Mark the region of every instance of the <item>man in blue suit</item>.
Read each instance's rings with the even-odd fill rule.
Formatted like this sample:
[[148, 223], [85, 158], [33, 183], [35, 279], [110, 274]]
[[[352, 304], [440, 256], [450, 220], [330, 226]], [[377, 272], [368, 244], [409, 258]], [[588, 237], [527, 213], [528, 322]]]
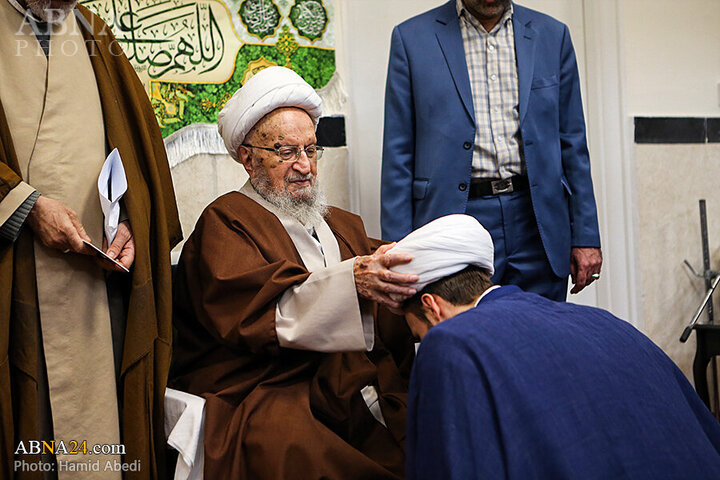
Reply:
[[435, 218], [452, 213], [467, 213], [480, 220], [490, 232], [495, 244], [495, 283], [512, 284], [555, 300], [565, 300], [568, 274], [572, 276], [574, 294], [599, 277], [602, 259], [576, 61], [567, 26], [545, 15], [504, 0], [450, 0], [446, 4], [402, 23], [393, 30], [386, 91], [385, 122], [382, 175], [382, 229], [385, 240], [397, 240]]
[[392, 252], [412, 255], [412, 262], [392, 269], [418, 273], [417, 294], [404, 303], [405, 315], [412, 332], [423, 339], [413, 366], [409, 391], [406, 448], [406, 473], [408, 480], [503, 479], [531, 480], [558, 479], [673, 479], [714, 480], [720, 478], [720, 427], [679, 369], [658, 347], [631, 325], [601, 309], [550, 300], [512, 286], [493, 286], [490, 280], [493, 270], [493, 246], [490, 236], [476, 220], [464, 214], [441, 217], [410, 234], [393, 247]]

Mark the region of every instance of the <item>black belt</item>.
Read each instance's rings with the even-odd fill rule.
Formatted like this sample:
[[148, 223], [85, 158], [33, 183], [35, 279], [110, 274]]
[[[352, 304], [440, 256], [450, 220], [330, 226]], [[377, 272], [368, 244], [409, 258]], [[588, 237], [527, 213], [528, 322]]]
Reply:
[[518, 175], [505, 179], [472, 179], [470, 186], [469, 197], [471, 198], [483, 196], [503, 194], [527, 189], [529, 184], [527, 176], [523, 175]]

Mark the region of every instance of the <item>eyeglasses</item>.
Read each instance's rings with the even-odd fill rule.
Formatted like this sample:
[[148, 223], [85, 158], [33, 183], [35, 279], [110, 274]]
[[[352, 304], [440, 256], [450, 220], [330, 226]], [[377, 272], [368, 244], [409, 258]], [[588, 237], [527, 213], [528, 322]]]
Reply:
[[280, 162], [286, 163], [290, 163], [298, 161], [303, 150], [310, 161], [316, 161], [321, 158], [324, 151], [323, 146], [311, 145], [304, 148], [292, 145], [282, 146], [275, 148], [256, 146], [244, 143], [241, 145], [250, 148], [255, 148], [275, 152], [278, 156]]

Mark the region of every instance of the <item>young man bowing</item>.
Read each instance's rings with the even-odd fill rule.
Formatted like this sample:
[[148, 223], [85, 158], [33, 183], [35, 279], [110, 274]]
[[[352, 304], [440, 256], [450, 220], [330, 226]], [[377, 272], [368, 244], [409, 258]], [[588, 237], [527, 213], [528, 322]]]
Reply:
[[413, 255], [413, 261], [393, 269], [417, 272], [421, 280], [414, 286], [420, 291], [405, 304], [406, 318], [413, 332], [423, 340], [412, 373], [408, 408], [407, 479], [638, 479], [720, 479], [720, 427], [694, 391], [682, 373], [660, 349], [631, 325], [601, 309], [552, 301], [514, 286], [493, 286], [489, 280], [493, 273], [493, 245], [490, 235], [473, 217], [453, 214], [431, 222], [402, 239], [390, 252]]

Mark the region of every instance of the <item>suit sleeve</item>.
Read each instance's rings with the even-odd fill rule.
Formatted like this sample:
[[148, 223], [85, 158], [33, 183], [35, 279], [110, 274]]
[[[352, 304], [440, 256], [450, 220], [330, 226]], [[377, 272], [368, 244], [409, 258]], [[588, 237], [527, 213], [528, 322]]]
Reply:
[[597, 213], [592, 183], [589, 156], [586, 139], [585, 126], [576, 58], [569, 32], [565, 25], [561, 47], [561, 59], [559, 111], [561, 151], [563, 168], [568, 184], [570, 196], [570, 213], [573, 224], [571, 243], [572, 247], [600, 247], [600, 243]]
[[415, 131], [415, 118], [412, 94], [412, 82], [407, 54], [400, 31], [396, 26], [392, 34], [390, 54], [386, 86], [381, 191], [381, 223], [383, 240], [398, 241], [412, 231], [413, 206], [412, 201], [412, 188], [414, 165]]
[[411, 377], [409, 407], [408, 405], [406, 471], [408, 480], [429, 480], [434, 479], [463, 480], [473, 478], [505, 478], [503, 454], [490, 390], [475, 353], [468, 347], [463, 339], [438, 329], [427, 334], [421, 344]]

